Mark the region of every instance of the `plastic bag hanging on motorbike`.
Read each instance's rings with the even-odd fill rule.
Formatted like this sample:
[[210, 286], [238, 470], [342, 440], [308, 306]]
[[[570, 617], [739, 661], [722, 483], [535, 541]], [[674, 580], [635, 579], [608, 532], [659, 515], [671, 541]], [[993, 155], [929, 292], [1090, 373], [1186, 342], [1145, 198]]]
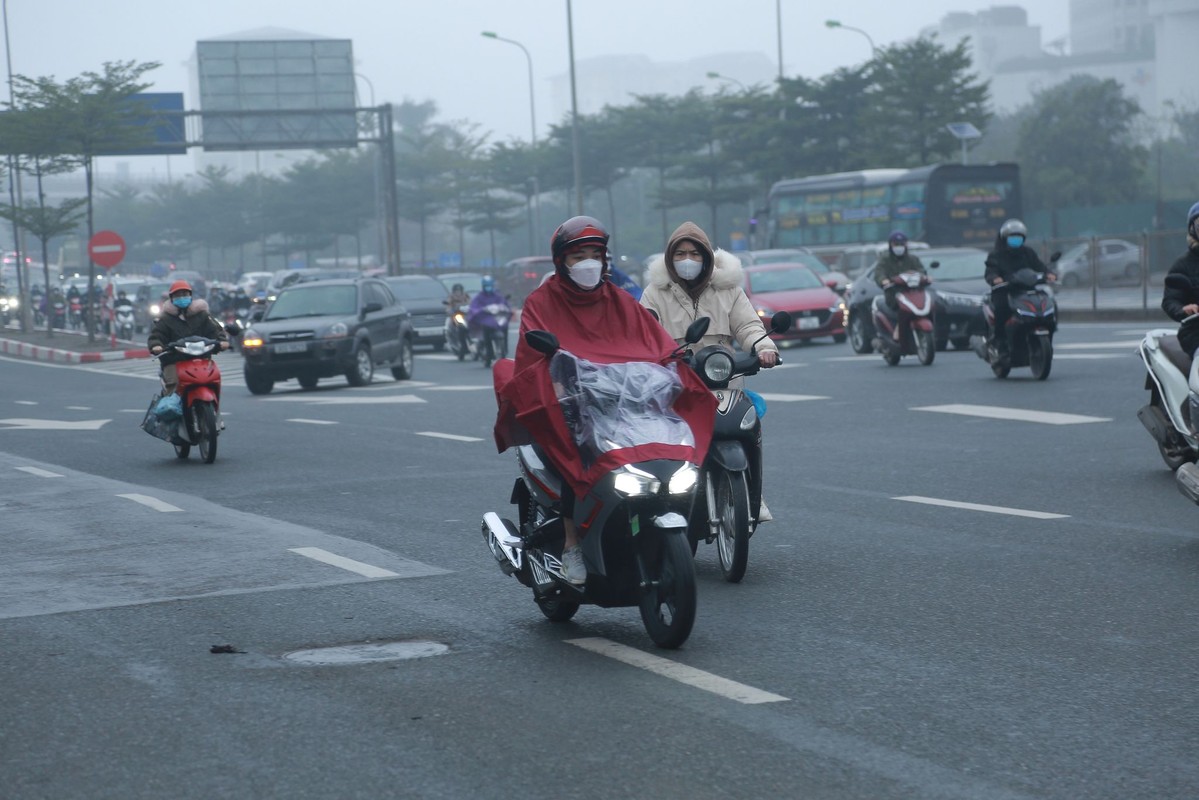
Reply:
[[161, 419], [166, 420], [175, 420], [181, 418], [183, 413], [182, 397], [176, 393], [172, 393], [160, 399], [154, 407], [154, 414]]
[[751, 401], [759, 418], [765, 418], [767, 411], [767, 404], [763, 396], [751, 390], [744, 390], [744, 393]]
[[569, 429], [585, 466], [590, 466], [601, 454], [621, 449], [655, 443], [694, 446], [695, 442], [691, 428], [671, 407], [683, 389], [675, 365], [664, 366], [647, 362], [600, 364], [578, 358], [566, 351], [559, 350], [550, 362], [550, 376]]
[[175, 441], [179, 423], [179, 418], [171, 419], [165, 419], [157, 415], [156, 408], [163, 398], [157, 392], [151, 399], [141, 424], [141, 428], [150, 435], [172, 444]]

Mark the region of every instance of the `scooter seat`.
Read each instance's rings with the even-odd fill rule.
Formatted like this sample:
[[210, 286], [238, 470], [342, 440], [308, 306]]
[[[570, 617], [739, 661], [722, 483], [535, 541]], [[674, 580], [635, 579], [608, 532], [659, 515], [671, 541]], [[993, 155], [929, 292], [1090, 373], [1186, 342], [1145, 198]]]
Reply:
[[1159, 338], [1159, 347], [1171, 363], [1185, 376], [1189, 376], [1192, 364], [1192, 358], [1184, 351], [1175, 333]]

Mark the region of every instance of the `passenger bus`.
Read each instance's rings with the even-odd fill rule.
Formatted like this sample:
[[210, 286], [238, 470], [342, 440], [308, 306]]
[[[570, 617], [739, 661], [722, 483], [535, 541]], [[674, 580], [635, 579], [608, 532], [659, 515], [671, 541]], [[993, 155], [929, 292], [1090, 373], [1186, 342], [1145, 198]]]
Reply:
[[893, 230], [904, 231], [912, 240], [926, 242], [932, 246], [972, 246], [990, 248], [1004, 219], [1022, 216], [1019, 168], [1014, 162], [973, 165], [940, 164], [913, 169], [878, 169], [822, 175], [783, 181], [773, 184], [768, 197], [767, 248], [809, 247], [820, 250], [885, 241]]

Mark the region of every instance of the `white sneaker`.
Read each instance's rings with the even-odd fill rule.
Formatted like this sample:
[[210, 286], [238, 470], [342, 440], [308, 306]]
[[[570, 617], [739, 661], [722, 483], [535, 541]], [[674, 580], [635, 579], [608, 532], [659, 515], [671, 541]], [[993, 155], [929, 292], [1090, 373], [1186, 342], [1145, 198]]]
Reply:
[[768, 507], [764, 499], [761, 499], [758, 517], [757, 521], [759, 524], [765, 522], [773, 521], [773, 516]]
[[580, 546], [576, 545], [563, 551], [561, 559], [563, 577], [572, 584], [585, 584], [587, 574]]

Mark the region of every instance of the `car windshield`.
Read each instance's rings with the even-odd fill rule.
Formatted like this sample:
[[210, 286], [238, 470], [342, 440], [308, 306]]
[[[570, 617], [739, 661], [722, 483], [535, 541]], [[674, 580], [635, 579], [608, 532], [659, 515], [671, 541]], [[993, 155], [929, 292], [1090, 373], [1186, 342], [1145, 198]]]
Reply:
[[357, 312], [357, 287], [353, 285], [328, 285], [312, 284], [298, 286], [282, 292], [270, 307], [264, 319], [268, 321], [310, 316], [351, 316]]
[[954, 280], [981, 279], [984, 275], [986, 254], [980, 251], [937, 254], [933, 252], [921, 254], [921, 260], [927, 269], [933, 261], [939, 261], [939, 266], [934, 270], [930, 270], [930, 276], [935, 280]]
[[754, 294], [820, 288], [824, 286], [823, 282], [807, 267], [796, 267], [788, 269], [777, 269], [749, 272], [750, 291]]
[[468, 294], [472, 295], [481, 290], [482, 282], [482, 275], [476, 274], [450, 274], [452, 275], [439, 276], [439, 279], [448, 290], [452, 290], [453, 284], [462, 284], [465, 290]]
[[416, 280], [392, 279], [387, 281], [394, 295], [401, 301], [415, 301], [428, 300], [441, 302], [446, 296], [447, 290], [436, 280]]
[[1072, 261], [1086, 258], [1089, 251], [1089, 243], [1083, 242], [1072, 247], [1063, 254], [1060, 261]]
[[751, 253], [753, 264], [760, 264], [785, 263], [798, 262], [805, 262], [804, 256], [807, 255], [803, 251], [795, 250], [772, 250], [768, 251], [755, 251]]

